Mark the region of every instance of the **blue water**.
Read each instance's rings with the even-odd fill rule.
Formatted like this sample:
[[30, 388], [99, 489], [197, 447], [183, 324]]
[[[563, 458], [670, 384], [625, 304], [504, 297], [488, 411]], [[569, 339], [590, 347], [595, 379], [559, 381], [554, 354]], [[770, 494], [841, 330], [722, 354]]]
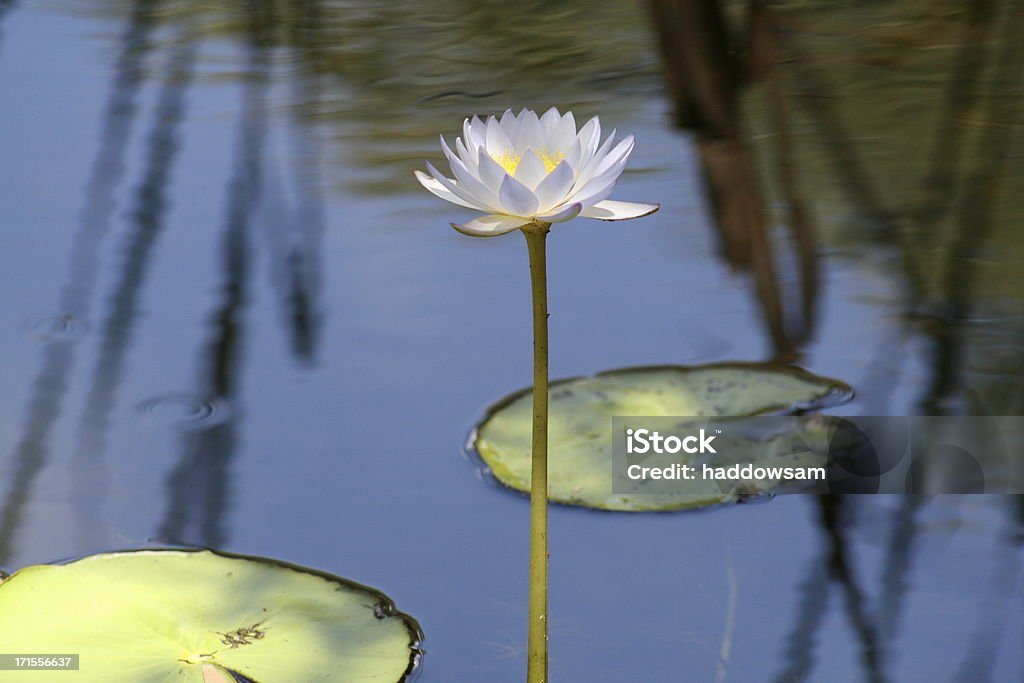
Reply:
[[[580, 220], [556, 226], [549, 239], [551, 374], [568, 377], [628, 365], [767, 359], [776, 355], [749, 278], [722, 261], [692, 133], [671, 127], [654, 40], [639, 9], [624, 3], [528, 3], [513, 9], [451, 1], [433, 8], [323, 7], [313, 29], [289, 39], [287, 11], [263, 29], [238, 9], [131, 14], [156, 4], [17, 3], [0, 16], [0, 369], [0, 490], [4, 506], [0, 566], [9, 569], [107, 549], [176, 543], [205, 545], [312, 566], [381, 588], [426, 632], [421, 682], [521, 680], [525, 662], [528, 501], [483, 479], [461, 447], [486, 405], [529, 382], [531, 361], [528, 274], [522, 237], [474, 241], [446, 227], [466, 214], [421, 190], [411, 171], [440, 156], [435, 136], [456, 133], [466, 113], [557, 104], [637, 135], [637, 147], [615, 197], [663, 204], [652, 218], [617, 224]], [[613, 514], [558, 507], [551, 511], [551, 680], [556, 681], [1011, 681], [1024, 672], [1019, 500], [990, 496], [854, 497], [828, 503], [805, 495], [690, 514]], [[904, 282], [892, 244], [874, 239], [830, 190], [807, 120], [798, 119], [794, 135], [805, 150], [806, 196], [819, 224], [819, 319], [796, 359], [804, 368], [854, 385], [853, 414], [920, 414], [936, 378], [935, 336], [905, 319]], [[943, 405], [967, 406], [979, 396], [992, 414], [1020, 414], [1020, 401], [1003, 386], [1021, 369], [1021, 243], [1013, 200], [1002, 194], [992, 244], [979, 258], [974, 318], [963, 323], [963, 371]], [[922, 175], [923, 160], [872, 155], [871, 123], [895, 138], [917, 134], [905, 119], [879, 117], [858, 130], [879, 185], [902, 210], [907, 174]], [[941, 102], [945, 71], [908, 85], [924, 104]], [[851, 71], [833, 73], [841, 92], [874, 92]], [[1024, 156], [1012, 153], [1002, 187], [1019, 186]], [[875, 17], [843, 14], [847, 41]], [[752, 140], [761, 145], [762, 106], [751, 103]], [[841, 513], [833, 544], [822, 521], [825, 508]], [[486, 33], [515, 20], [511, 35], [490, 41]], [[838, 547], [848, 573], [827, 571]], [[929, 257], [942, 257], [929, 238], [917, 246]]]

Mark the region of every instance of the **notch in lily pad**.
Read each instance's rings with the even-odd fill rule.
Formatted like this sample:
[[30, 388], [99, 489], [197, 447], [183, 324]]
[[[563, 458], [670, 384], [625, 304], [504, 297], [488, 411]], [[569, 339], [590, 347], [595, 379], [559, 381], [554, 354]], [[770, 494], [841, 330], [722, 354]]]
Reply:
[[[552, 383], [550, 397], [549, 476], [549, 499], [556, 503], [616, 511], [659, 511], [704, 507], [737, 501], [744, 496], [738, 492], [709, 493], [703, 489], [689, 492], [683, 484], [678, 492], [624, 496], [612, 492], [612, 453], [611, 422], [613, 417], [741, 417], [770, 414], [796, 414], [838, 405], [852, 399], [853, 391], [847, 384], [790, 366], [766, 363], [719, 363], [700, 366], [655, 366], [618, 369]], [[516, 491], [529, 492], [532, 400], [528, 387], [512, 394], [491, 407], [470, 436], [470, 449], [476, 453], [499, 483]], [[733, 444], [732, 457], [742, 457], [744, 448], [754, 460], [764, 445], [752, 442]], [[805, 465], [815, 458], [826, 459], [827, 453], [798, 453]], [[771, 493], [768, 488], [756, 493]], [[793, 440], [795, 449], [801, 440]]]
[[79, 671], [4, 671], [3, 680], [32, 682], [73, 680], [79, 683], [130, 681], [137, 683], [293, 683], [297, 681], [331, 683], [398, 683], [407, 681], [418, 664], [422, 634], [417, 623], [380, 592], [336, 576], [274, 560], [202, 550], [159, 549], [96, 554], [67, 563], [26, 567], [0, 582], [0, 640], [7, 652], [79, 653]]

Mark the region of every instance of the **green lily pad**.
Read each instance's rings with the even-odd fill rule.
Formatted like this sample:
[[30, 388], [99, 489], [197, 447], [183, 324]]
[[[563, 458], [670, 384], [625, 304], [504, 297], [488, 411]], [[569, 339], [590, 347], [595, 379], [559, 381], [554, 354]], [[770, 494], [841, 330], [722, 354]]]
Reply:
[[135, 683], [231, 683], [246, 680], [256, 683], [404, 682], [418, 661], [420, 632], [415, 620], [397, 611], [390, 599], [376, 591], [335, 576], [271, 560], [196, 550], [142, 550], [93, 555], [65, 564], [31, 566], [14, 573], [0, 584], [0, 642], [5, 653], [80, 654], [79, 671], [2, 671], [3, 681], [101, 683], [128, 681]]
[[[792, 414], [849, 401], [853, 393], [849, 385], [786, 365], [750, 363], [725, 363], [700, 366], [655, 366], [612, 370], [590, 377], [567, 379], [551, 383], [549, 403], [549, 500], [556, 503], [619, 511], [668, 510], [701, 507], [735, 501], [746, 495], [769, 491], [764, 483], [748, 482], [728, 490], [707, 491], [707, 485], [681, 483], [677, 492], [628, 495], [612, 492], [612, 417], [739, 417], [769, 414]], [[495, 478], [507, 487], [526, 493], [530, 491], [532, 399], [529, 387], [513, 394], [491, 407], [471, 437], [471, 445]], [[746, 462], [807, 466], [827, 458], [826, 450], [808, 451], [806, 443], [827, 443], [827, 439], [776, 435], [768, 441], [755, 439], [738, 440], [731, 443], [729, 463]]]

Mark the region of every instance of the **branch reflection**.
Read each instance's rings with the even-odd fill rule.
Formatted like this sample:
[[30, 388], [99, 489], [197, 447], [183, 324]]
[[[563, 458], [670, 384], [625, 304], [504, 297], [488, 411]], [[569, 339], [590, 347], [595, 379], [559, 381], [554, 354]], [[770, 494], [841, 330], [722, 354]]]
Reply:
[[[120, 52], [115, 66], [112, 90], [103, 112], [99, 147], [85, 191], [85, 201], [72, 242], [68, 276], [59, 296], [58, 310], [69, 325], [86, 326], [89, 319], [91, 299], [100, 266], [100, 246], [109, 229], [116, 207], [114, 193], [123, 176], [125, 151], [136, 116], [138, 91], [144, 79], [143, 62], [152, 47], [152, 33], [156, 24], [155, 13], [159, 0], [137, 0], [133, 3], [120, 43]], [[50, 340], [44, 350], [41, 369], [35, 379], [23, 422], [23, 432], [11, 457], [14, 469], [0, 515], [0, 565], [13, 554], [15, 537], [36, 479], [45, 465], [49, 452], [50, 433], [61, 411], [69, 375], [75, 363], [75, 338]]]
[[246, 5], [248, 21], [248, 57], [236, 143], [235, 168], [228, 189], [228, 206], [221, 249], [224, 280], [220, 293], [221, 302], [211, 317], [211, 338], [201, 355], [204, 396], [231, 406], [224, 422], [183, 434], [181, 459], [167, 478], [168, 504], [158, 534], [161, 540], [176, 544], [221, 547], [228, 541], [224, 517], [230, 506], [229, 470], [238, 443], [237, 424], [242, 411], [238, 401], [241, 363], [244, 349], [244, 317], [250, 283], [250, 257], [252, 223], [262, 196], [263, 151], [266, 122], [266, 93], [269, 81], [269, 37], [273, 19], [270, 2], [253, 0]]

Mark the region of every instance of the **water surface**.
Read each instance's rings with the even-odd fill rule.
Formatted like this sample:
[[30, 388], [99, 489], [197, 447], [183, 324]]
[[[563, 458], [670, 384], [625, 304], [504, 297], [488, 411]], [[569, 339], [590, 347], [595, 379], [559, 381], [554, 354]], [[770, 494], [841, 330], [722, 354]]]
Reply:
[[[428, 637], [421, 682], [518, 680], [525, 662], [528, 504], [482, 478], [461, 447], [484, 407], [530, 378], [528, 273], [523, 239], [473, 240], [446, 227], [466, 213], [423, 192], [411, 175], [468, 113], [556, 105], [638, 136], [637, 150], [615, 196], [663, 204], [658, 215], [630, 223], [572, 222], [549, 238], [552, 373], [569, 377], [627, 365], [783, 358], [856, 387], [850, 414], [1020, 414], [1024, 297], [1021, 187], [1024, 153], [1019, 107], [1017, 3], [995, 3], [980, 18], [961, 2], [781, 3], [782, 36], [771, 69], [737, 90], [730, 126], [681, 120], [663, 75], [667, 60], [641, 6], [617, 2], [255, 3], [56, 2], [0, 4], [0, 227], [0, 497], [0, 565], [8, 569], [108, 549], [172, 543], [206, 545], [314, 566], [378, 587], [421, 622]], [[924, 498], [795, 496], [696, 514], [609, 514], [557, 507], [551, 513], [552, 681], [1010, 681], [1024, 672], [1019, 499], [988, 495]], [[743, 33], [745, 10], [731, 7], [732, 30]]]

